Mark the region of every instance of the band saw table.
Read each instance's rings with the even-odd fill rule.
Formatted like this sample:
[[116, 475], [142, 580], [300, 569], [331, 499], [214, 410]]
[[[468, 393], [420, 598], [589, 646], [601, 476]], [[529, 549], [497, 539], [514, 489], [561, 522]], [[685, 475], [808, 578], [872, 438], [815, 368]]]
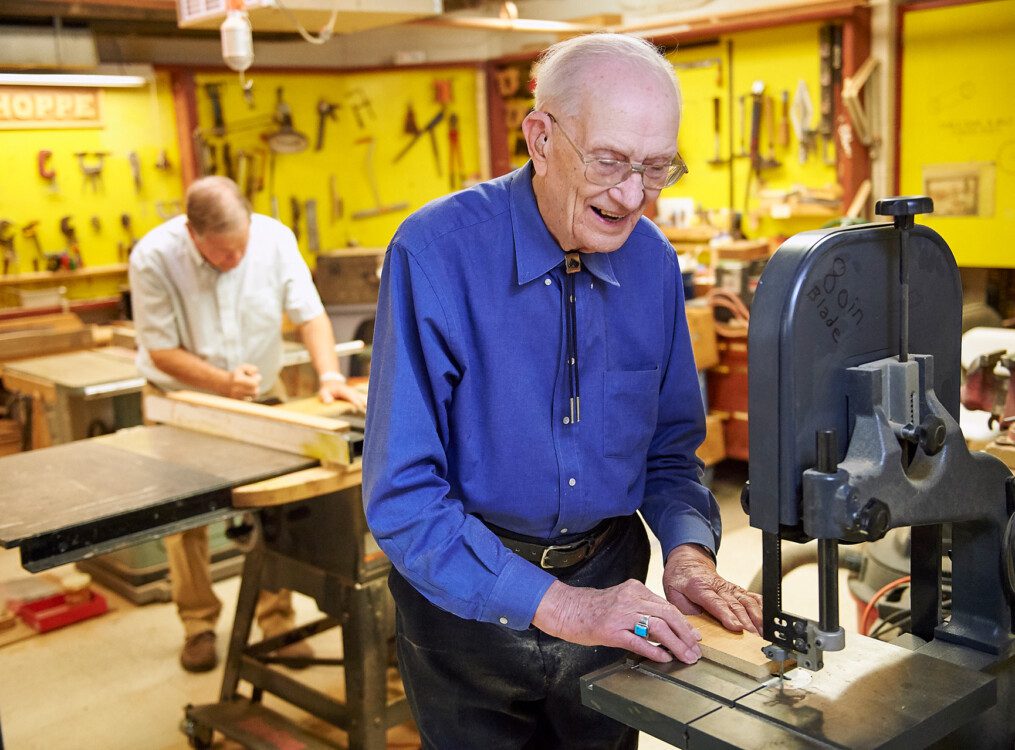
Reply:
[[[956, 262], [941, 236], [914, 221], [916, 215], [933, 211], [930, 198], [915, 196], [879, 200], [875, 211], [893, 222], [805, 232], [788, 239], [766, 265], [752, 307], [748, 343], [749, 370], [750, 480], [741, 497], [752, 526], [761, 531], [764, 654], [777, 663], [793, 658], [799, 666], [783, 678], [755, 679], [704, 659], [691, 666], [630, 659], [582, 678], [584, 704], [682, 748], [983, 748], [1009, 750], [1015, 746], [1015, 482], [1008, 468], [992, 456], [968, 449], [958, 424], [962, 293]], [[891, 644], [845, 632], [838, 622], [838, 545], [878, 541], [893, 529], [909, 529], [911, 627]], [[816, 621], [782, 610], [782, 545], [817, 541], [819, 613]]]
[[[385, 730], [410, 718], [405, 699], [387, 699], [388, 647], [394, 632], [394, 609], [385, 582], [390, 565], [369, 535], [362, 512], [358, 458], [362, 419], [345, 417], [345, 431], [338, 435], [321, 434], [302, 452], [335, 454], [328, 446], [344, 448], [344, 465], [321, 466], [319, 457], [272, 447], [305, 426], [340, 422], [250, 404], [196, 394], [176, 394], [150, 402], [145, 413], [159, 413], [170, 423], [132, 427], [112, 434], [0, 458], [0, 547], [20, 549], [22, 566], [33, 573], [224, 519], [238, 521], [247, 552], [219, 702], [206, 706], [187, 706], [182, 727], [193, 747], [209, 747], [214, 729], [252, 748], [271, 750], [298, 742], [309, 749], [331, 747], [260, 704], [267, 691], [348, 732], [350, 749], [379, 750], [385, 747]], [[340, 702], [271, 667], [296, 664], [271, 654], [281, 646], [341, 626], [344, 659], [309, 659], [309, 665], [344, 666], [346, 700]], [[260, 589], [291, 589], [313, 597], [325, 617], [260, 643], [248, 643]], [[206, 433], [238, 428], [266, 446]], [[258, 430], [250, 420], [262, 417], [271, 411], [273, 420]], [[241, 681], [252, 686], [249, 695], [239, 694]]]

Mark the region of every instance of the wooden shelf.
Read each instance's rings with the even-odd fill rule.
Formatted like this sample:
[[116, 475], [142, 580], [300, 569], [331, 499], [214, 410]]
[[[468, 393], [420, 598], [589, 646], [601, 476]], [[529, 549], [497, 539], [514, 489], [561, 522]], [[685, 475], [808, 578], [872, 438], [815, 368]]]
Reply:
[[36, 284], [50, 282], [67, 282], [82, 279], [113, 276], [126, 274], [128, 270], [128, 264], [115, 264], [103, 266], [88, 267], [72, 270], [34, 272], [10, 275], [0, 276], [0, 287], [7, 286], [16, 286], [20, 284]]
[[699, 243], [707, 243], [720, 232], [715, 227], [704, 225], [690, 227], [679, 227], [661, 226], [660, 228], [666, 238], [672, 242]]

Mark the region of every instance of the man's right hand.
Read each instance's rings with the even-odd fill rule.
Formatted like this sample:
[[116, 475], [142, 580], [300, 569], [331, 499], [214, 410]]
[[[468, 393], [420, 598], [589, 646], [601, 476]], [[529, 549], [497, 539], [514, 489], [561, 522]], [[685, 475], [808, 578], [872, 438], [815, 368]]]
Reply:
[[258, 369], [255, 365], [244, 363], [230, 372], [225, 391], [222, 395], [230, 398], [250, 400], [258, 396], [261, 380], [261, 376]]
[[[603, 645], [623, 648], [658, 662], [672, 661], [673, 655], [683, 663], [693, 664], [702, 656], [698, 642], [701, 637], [677, 608], [636, 580], [629, 580], [612, 588], [600, 589], [573, 587], [554, 580], [539, 604], [532, 625], [549, 634], [582, 645]], [[648, 639], [634, 635], [633, 628], [643, 614], [649, 616]]]

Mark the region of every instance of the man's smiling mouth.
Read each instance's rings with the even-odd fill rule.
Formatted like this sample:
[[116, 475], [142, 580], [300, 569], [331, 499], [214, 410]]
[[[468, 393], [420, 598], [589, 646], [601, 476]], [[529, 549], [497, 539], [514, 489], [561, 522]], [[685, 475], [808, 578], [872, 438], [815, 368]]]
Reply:
[[624, 219], [626, 216], [613, 214], [597, 207], [591, 206], [592, 210], [599, 216], [605, 220], [616, 223]]

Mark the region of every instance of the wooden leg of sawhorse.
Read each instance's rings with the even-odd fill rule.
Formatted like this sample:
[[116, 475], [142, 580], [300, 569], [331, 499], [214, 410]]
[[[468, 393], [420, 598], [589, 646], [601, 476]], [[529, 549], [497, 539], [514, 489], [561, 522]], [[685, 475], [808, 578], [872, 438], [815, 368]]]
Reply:
[[349, 606], [342, 630], [345, 672], [346, 704], [350, 721], [348, 732], [350, 750], [384, 750], [386, 746], [387, 712], [387, 685], [388, 639], [384, 629], [386, 610], [390, 605], [386, 579], [382, 578], [371, 583], [356, 587], [350, 591]]

